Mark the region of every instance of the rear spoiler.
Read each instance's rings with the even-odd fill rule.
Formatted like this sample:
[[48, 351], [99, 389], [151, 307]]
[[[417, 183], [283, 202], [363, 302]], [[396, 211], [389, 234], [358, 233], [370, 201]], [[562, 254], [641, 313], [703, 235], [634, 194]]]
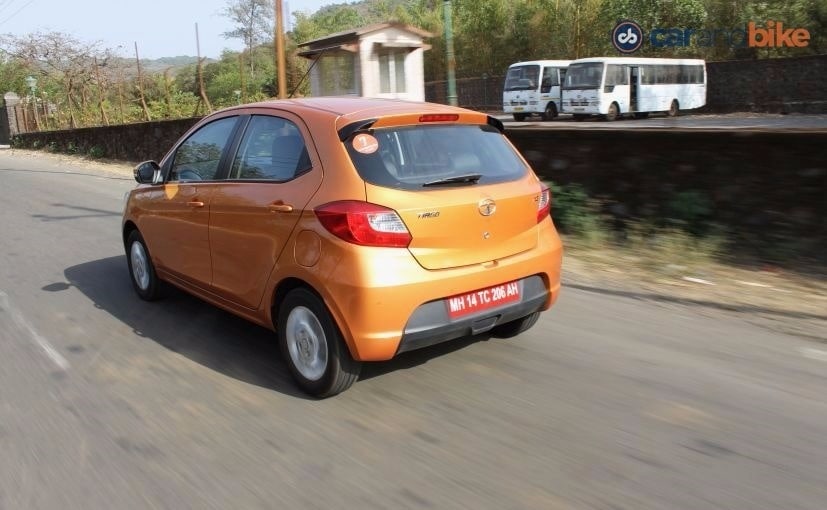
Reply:
[[[346, 125], [338, 130], [338, 134], [340, 141], [344, 142], [354, 135], [360, 132], [369, 132], [379, 119], [373, 119], [361, 120]], [[486, 121], [487, 125], [492, 126], [500, 132], [504, 132], [504, 124], [498, 119], [491, 116], [487, 116]], [[422, 117], [431, 116], [430, 114], [422, 115]]]

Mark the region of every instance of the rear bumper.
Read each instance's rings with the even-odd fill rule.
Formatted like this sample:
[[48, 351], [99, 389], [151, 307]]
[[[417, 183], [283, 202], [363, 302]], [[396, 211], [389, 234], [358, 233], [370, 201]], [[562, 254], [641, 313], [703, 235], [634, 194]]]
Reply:
[[412, 315], [405, 328], [396, 353], [397, 354], [433, 345], [455, 339], [486, 332], [497, 326], [520, 318], [543, 309], [549, 297], [549, 293], [539, 276], [532, 276], [519, 281], [522, 293], [521, 302], [505, 305], [497, 309], [485, 310], [467, 317], [450, 319], [444, 299], [420, 305]]
[[[551, 221], [546, 219], [539, 227], [538, 244], [530, 250], [487, 263], [439, 270], [425, 270], [406, 249], [390, 248], [357, 247], [336, 239], [325, 244], [318, 267], [325, 270], [312, 275], [320, 278], [318, 283], [308, 279], [323, 297], [343, 335], [352, 356], [359, 361], [379, 361], [391, 359], [399, 353], [488, 330], [495, 326], [552, 306], [559, 295], [562, 245]], [[449, 317], [446, 302], [451, 297], [508, 283], [521, 282], [520, 300], [480, 310], [464, 315]]]

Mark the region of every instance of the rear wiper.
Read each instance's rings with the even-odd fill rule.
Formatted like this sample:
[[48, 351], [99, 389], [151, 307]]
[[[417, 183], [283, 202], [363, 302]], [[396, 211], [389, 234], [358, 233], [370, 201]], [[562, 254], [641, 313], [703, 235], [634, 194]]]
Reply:
[[466, 174], [464, 175], [454, 176], [435, 180], [424, 183], [423, 187], [443, 185], [447, 184], [466, 183], [470, 183], [474, 184], [478, 182], [482, 176], [482, 174]]

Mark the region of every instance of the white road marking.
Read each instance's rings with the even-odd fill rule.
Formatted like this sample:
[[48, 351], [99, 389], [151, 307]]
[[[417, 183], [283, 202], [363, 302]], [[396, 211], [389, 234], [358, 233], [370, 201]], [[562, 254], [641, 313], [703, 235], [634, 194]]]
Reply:
[[50, 360], [60, 369], [65, 371], [70, 368], [69, 362], [57, 351], [47, 339], [40, 335], [30, 322], [26, 319], [20, 311], [13, 307], [6, 293], [0, 290], [0, 304], [9, 314], [16, 325], [29, 335], [32, 339], [45, 353]]
[[800, 348], [799, 350], [801, 354], [805, 357], [816, 360], [823, 361], [827, 361], [827, 350], [824, 350], [806, 347], [807, 348]]
[[716, 285], [716, 284], [707, 280], [699, 278], [694, 277], [684, 276], [682, 280], [694, 283], [702, 284], [707, 285]]
[[755, 287], [768, 288], [772, 288], [772, 286], [771, 285], [754, 282], [743, 281], [739, 280], [735, 280], [735, 282], [740, 284], [743, 285]]

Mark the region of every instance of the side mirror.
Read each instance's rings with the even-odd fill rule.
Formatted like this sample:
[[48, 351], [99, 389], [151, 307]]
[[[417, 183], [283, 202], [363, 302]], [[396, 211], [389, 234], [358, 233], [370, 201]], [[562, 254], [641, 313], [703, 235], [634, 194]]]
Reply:
[[160, 171], [160, 167], [156, 161], [146, 161], [138, 164], [134, 169], [133, 173], [136, 181], [141, 184], [149, 184], [153, 183], [156, 172]]

